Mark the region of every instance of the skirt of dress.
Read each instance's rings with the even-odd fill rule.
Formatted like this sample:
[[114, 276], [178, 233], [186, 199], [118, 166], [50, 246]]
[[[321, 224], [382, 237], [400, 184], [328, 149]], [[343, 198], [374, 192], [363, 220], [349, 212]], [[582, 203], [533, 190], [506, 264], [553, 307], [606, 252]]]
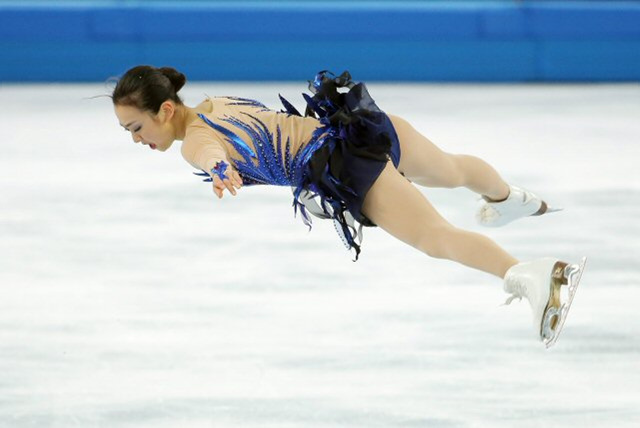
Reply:
[[[356, 252], [355, 262], [360, 252], [360, 247], [355, 239], [358, 234], [348, 214], [362, 226], [373, 227], [377, 226], [361, 212], [365, 196], [390, 159], [397, 169], [400, 159], [400, 148], [396, 132], [388, 116], [380, 110], [369, 94], [364, 83], [354, 83], [347, 70], [337, 77], [328, 71], [320, 71], [308, 86], [313, 95], [302, 94], [307, 103], [305, 115], [318, 118], [323, 126], [317, 130], [320, 141], [302, 164], [294, 186], [294, 206], [299, 205], [304, 212], [301, 194], [310, 192], [313, 198], [320, 197], [318, 202], [324, 214], [323, 218], [333, 218], [340, 226], [348, 248], [354, 248]], [[288, 113], [301, 115], [290, 103], [281, 98]]]

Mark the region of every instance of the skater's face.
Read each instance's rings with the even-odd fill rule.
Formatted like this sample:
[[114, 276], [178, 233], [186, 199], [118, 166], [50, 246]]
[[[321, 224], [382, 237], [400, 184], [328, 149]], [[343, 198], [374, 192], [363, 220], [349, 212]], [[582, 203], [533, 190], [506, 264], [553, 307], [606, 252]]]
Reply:
[[130, 132], [134, 143], [141, 143], [148, 146], [154, 150], [165, 151], [171, 146], [175, 139], [175, 131], [171, 120], [175, 114], [175, 104], [170, 101], [166, 101], [161, 105], [160, 109], [156, 115], [150, 111], [143, 111], [134, 106], [122, 105], [115, 105], [114, 110], [120, 124], [126, 131]]

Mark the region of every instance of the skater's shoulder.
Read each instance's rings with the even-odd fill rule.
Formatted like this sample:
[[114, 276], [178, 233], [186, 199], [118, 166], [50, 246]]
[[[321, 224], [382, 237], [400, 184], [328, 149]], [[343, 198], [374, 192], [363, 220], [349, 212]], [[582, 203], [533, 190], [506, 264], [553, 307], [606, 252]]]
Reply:
[[194, 158], [197, 153], [207, 147], [214, 146], [222, 146], [222, 140], [216, 130], [212, 126], [216, 118], [203, 113], [199, 113], [197, 118], [190, 123], [186, 128], [184, 137], [181, 148], [181, 154], [185, 160], [190, 161]]

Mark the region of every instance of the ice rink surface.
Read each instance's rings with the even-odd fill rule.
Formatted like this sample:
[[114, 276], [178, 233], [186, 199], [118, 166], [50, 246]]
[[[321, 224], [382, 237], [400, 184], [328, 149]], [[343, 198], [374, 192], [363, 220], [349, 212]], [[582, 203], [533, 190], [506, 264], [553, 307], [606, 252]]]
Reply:
[[[60, 85], [0, 86], [3, 136], [0, 141], [0, 427], [310, 427], [640, 427], [640, 209], [640, 85], [487, 85], [387, 84], [371, 82], [368, 87], [381, 109], [404, 117], [446, 151], [478, 155], [493, 164], [509, 182], [533, 190], [564, 212], [524, 219], [500, 229], [484, 229], [474, 223], [476, 197], [470, 190], [419, 189], [454, 225], [487, 234], [521, 260], [549, 256], [575, 261], [587, 254], [589, 263], [557, 347], [547, 350], [535, 340], [527, 301], [505, 305], [501, 279], [446, 261], [429, 258], [376, 228], [365, 228], [362, 254], [355, 264], [328, 220], [315, 219], [311, 232], [293, 214], [289, 187], [246, 187], [219, 200], [180, 155], [180, 141], [164, 154], [133, 143], [116, 121], [109, 98], [89, 98], [110, 91], [106, 85]], [[301, 109], [306, 82], [239, 84], [188, 84], [183, 93], [187, 105], [195, 105], [207, 94], [252, 97], [280, 110], [278, 91]]]

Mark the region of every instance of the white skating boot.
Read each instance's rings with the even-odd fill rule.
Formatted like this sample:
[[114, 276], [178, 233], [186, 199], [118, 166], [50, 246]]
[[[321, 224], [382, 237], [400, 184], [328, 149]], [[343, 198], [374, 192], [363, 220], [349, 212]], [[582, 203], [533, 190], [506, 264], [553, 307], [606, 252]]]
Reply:
[[493, 202], [485, 196], [481, 196], [479, 206], [476, 215], [476, 219], [479, 224], [490, 227], [499, 227], [519, 218], [527, 216], [536, 216], [560, 210], [561, 209], [551, 208], [545, 202], [532, 192], [510, 185], [510, 193], [506, 200], [498, 202]]
[[[529, 301], [533, 312], [533, 323], [536, 334], [548, 349], [556, 342], [561, 331], [581, 277], [586, 261], [585, 256], [579, 264], [569, 264], [553, 258], [545, 258], [533, 261], [520, 263], [510, 268], [507, 272], [504, 279], [504, 291], [513, 295], [504, 303], [509, 304], [516, 298], [526, 297]], [[569, 293], [566, 297], [561, 298], [561, 290], [564, 285]]]

